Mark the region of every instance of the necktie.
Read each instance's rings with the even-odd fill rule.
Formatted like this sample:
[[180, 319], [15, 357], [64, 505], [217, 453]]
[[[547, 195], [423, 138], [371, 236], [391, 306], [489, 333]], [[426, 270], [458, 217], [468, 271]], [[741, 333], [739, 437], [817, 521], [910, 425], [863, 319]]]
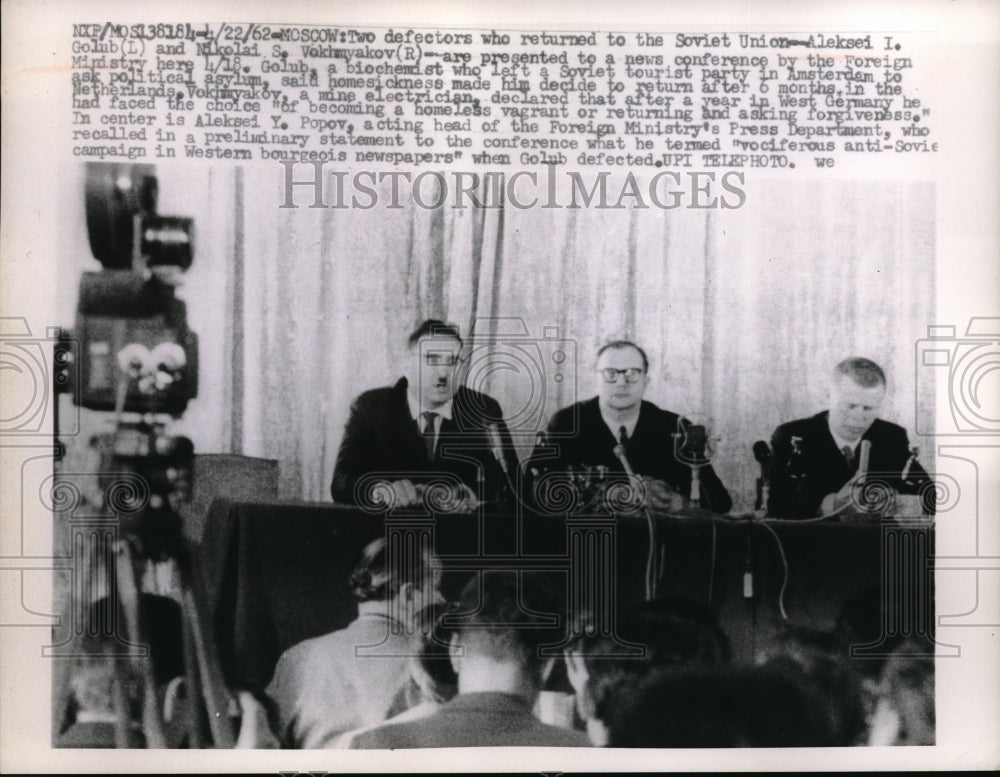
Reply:
[[433, 461], [435, 449], [435, 419], [438, 414], [430, 411], [426, 411], [421, 414], [424, 422], [423, 431], [424, 440], [428, 458]]
[[626, 426], [622, 425], [619, 429], [619, 438], [618, 443], [624, 448], [628, 439]]
[[849, 470], [851, 468], [853, 463], [854, 451], [852, 447], [846, 444], [841, 450]]

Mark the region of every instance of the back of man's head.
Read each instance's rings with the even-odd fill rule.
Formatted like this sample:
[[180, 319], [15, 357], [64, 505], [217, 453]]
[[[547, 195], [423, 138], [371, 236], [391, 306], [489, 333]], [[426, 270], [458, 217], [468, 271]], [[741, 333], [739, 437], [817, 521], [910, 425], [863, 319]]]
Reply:
[[798, 684], [797, 679], [772, 668], [728, 666], [684, 669], [660, 666], [646, 676], [637, 687], [615, 699], [609, 718], [609, 746], [614, 747], [782, 747], [829, 746], [836, 743], [825, 728], [826, 720], [817, 710], [816, 690]]
[[430, 594], [436, 586], [429, 550], [419, 550], [411, 557], [400, 548], [395, 553], [383, 536], [366, 545], [349, 578], [349, 586], [356, 602], [361, 603], [372, 601], [389, 601], [398, 596], [402, 587], [406, 584]]
[[[626, 692], [654, 668], [666, 666], [671, 667], [712, 666], [724, 664], [729, 660], [728, 639], [712, 618], [710, 612], [703, 614], [694, 601], [670, 598], [642, 604], [619, 616], [615, 635], [585, 634], [577, 639], [570, 649], [583, 661], [587, 675], [586, 687], [578, 700], [578, 708], [585, 721], [594, 718], [605, 721], [614, 698]], [[625, 651], [622, 644], [642, 646], [641, 654]]]
[[[503, 667], [537, 689], [540, 684], [544, 660], [540, 652], [541, 645], [558, 643], [560, 622], [552, 585], [543, 576], [493, 571], [474, 576], [463, 589], [454, 621], [455, 633], [453, 640], [456, 650], [460, 687], [466, 690], [473, 681], [482, 690], [486, 690], [492, 678], [482, 676], [471, 680], [467, 673], [470, 667], [477, 671], [485, 666]], [[492, 690], [503, 690], [504, 677], [498, 672], [494, 678], [499, 686]]]

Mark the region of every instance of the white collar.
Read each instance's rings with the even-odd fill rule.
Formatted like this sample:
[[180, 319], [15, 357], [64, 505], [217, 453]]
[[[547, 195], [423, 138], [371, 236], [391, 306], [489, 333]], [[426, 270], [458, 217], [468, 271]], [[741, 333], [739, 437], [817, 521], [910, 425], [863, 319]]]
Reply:
[[855, 452], [863, 436], [852, 442], [847, 440], [840, 436], [835, 432], [830, 424], [828, 415], [827, 420], [828, 428], [838, 449], [842, 451], [846, 447], [848, 447]]
[[604, 422], [612, 433], [615, 440], [618, 441], [620, 427], [625, 426], [627, 438], [631, 438], [637, 425], [641, 411], [641, 404], [640, 410], [632, 419], [624, 423], [615, 421], [599, 403], [599, 409]]
[[422, 412], [431, 412], [436, 413], [439, 418], [451, 420], [453, 412], [453, 397], [443, 404], [431, 410], [425, 411], [422, 409], [418, 399], [412, 390], [408, 386], [407, 393], [407, 399], [411, 417], [419, 422], [420, 417]]

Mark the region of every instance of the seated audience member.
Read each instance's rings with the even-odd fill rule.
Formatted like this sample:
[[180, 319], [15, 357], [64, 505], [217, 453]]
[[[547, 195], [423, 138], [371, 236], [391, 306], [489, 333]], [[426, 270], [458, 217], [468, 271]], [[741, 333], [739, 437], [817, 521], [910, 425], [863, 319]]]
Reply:
[[700, 664], [715, 665], [728, 663], [731, 658], [731, 650], [728, 637], [720, 625], [716, 616], [708, 605], [688, 596], [671, 594], [659, 595], [655, 600], [640, 603], [633, 608], [633, 613], [639, 617], [652, 617], [658, 622], [668, 617], [667, 623], [679, 621], [688, 624], [692, 637], [691, 646], [683, 656], [686, 661], [690, 659]]
[[844, 605], [836, 619], [835, 633], [839, 641], [841, 653], [845, 656], [860, 679], [864, 709], [866, 734], [870, 729], [872, 718], [875, 711], [882, 673], [886, 657], [899, 643], [902, 638], [888, 634], [888, 617], [884, 611], [885, 606], [881, 590], [877, 588], [868, 588], [855, 593]]
[[[620, 444], [633, 472], [641, 478], [648, 508], [675, 512], [684, 508], [691, 494], [692, 471], [690, 466], [677, 460], [674, 453], [674, 434], [686, 430], [689, 425], [676, 414], [643, 399], [649, 380], [647, 355], [641, 347], [629, 341], [620, 340], [607, 343], [597, 353], [596, 373], [597, 396], [557, 411], [549, 422], [544, 443], [536, 447], [527, 465], [529, 478], [533, 469], [540, 473], [605, 468], [612, 479], [623, 480], [626, 470], [615, 449]], [[700, 467], [700, 507], [724, 514], [733, 506], [729, 494], [710, 465]]]
[[[672, 612], [662, 600], [646, 603], [620, 618], [614, 638], [609, 635], [585, 633], [576, 639], [566, 652], [567, 673], [576, 695], [577, 712], [586, 725], [588, 737], [595, 746], [606, 746], [608, 739], [607, 724], [611, 709], [620, 697], [627, 696], [650, 671], [658, 667], [716, 666], [728, 662], [728, 640], [718, 627], [702, 620], [700, 611], [696, 617], [689, 617], [690, 610], [699, 608], [696, 602], [678, 601]], [[636, 654], [629, 646], [642, 646], [642, 654]]]
[[831, 744], [826, 728], [827, 719], [817, 704], [815, 692], [781, 671], [764, 667], [737, 667], [733, 666], [683, 669], [664, 667], [655, 669], [630, 693], [617, 695], [610, 709], [608, 746], [614, 747], [673, 748], [728, 747], [780, 747], [825, 746]]
[[[809, 518], [819, 515], [853, 515], [866, 512], [863, 490], [866, 480], [871, 484], [885, 484], [889, 497], [898, 494], [914, 495], [927, 492], [928, 475], [912, 455], [906, 431], [901, 426], [876, 418], [886, 394], [886, 378], [881, 368], [869, 359], [854, 357], [839, 362], [831, 376], [830, 409], [808, 418], [779, 425], [772, 438], [773, 461], [771, 471], [768, 511], [773, 516], [781, 518]], [[870, 442], [870, 456], [866, 473], [859, 472], [863, 441]], [[893, 514], [893, 498], [882, 498], [879, 512]], [[926, 504], [923, 509], [930, 511], [934, 505]]]
[[884, 666], [868, 744], [874, 746], [905, 745], [934, 745], [936, 741], [934, 671], [933, 657], [919, 655], [919, 646], [913, 641], [903, 641], [888, 658]]
[[355, 398], [337, 457], [331, 488], [334, 501], [353, 504], [380, 501], [395, 507], [420, 505], [426, 485], [432, 481], [450, 483], [452, 498], [441, 498], [441, 509], [459, 510], [472, 509], [481, 501], [493, 500], [506, 479], [494, 454], [496, 434], [509, 472], [515, 472], [518, 462], [499, 404], [491, 397], [456, 384], [462, 341], [456, 326], [427, 319], [412, 332], [408, 340], [409, 356], [405, 375], [393, 386], [369, 390]]
[[801, 684], [810, 686], [815, 690], [818, 706], [826, 715], [831, 744], [838, 746], [864, 745], [867, 733], [863, 691], [860, 677], [842, 650], [842, 645], [835, 634], [798, 627], [790, 627], [771, 638], [768, 643], [759, 653], [757, 660], [758, 665], [787, 672], [789, 676], [801, 675]]
[[[451, 634], [443, 626], [443, 615], [452, 609], [443, 604], [435, 604], [422, 610], [417, 617], [422, 638], [416, 652], [410, 659], [410, 682], [398, 694], [392, 709], [402, 710], [388, 718], [385, 723], [400, 723], [423, 718], [434, 712], [458, 693], [457, 677], [451, 664], [448, 640]], [[336, 747], [349, 749], [355, 736], [374, 727], [370, 726], [359, 730], [349, 732], [337, 740]]]
[[540, 626], [538, 616], [526, 614], [526, 610], [536, 613], [556, 613], [543, 581], [529, 575], [523, 577], [512, 573], [486, 572], [472, 578], [463, 590], [450, 643], [451, 662], [458, 676], [458, 695], [429, 716], [416, 721], [383, 725], [355, 736], [351, 746], [358, 749], [491, 746], [587, 746], [584, 733], [541, 723], [531, 712], [541, 686], [545, 661], [538, 655], [541, 645], [559, 642], [556, 628]]
[[141, 748], [146, 746], [142, 724], [143, 680], [138, 665], [129, 657], [114, 657], [122, 648], [113, 638], [85, 636], [78, 647], [80, 653], [74, 657], [69, 673], [69, 695], [65, 718], [53, 738], [53, 747], [86, 748], [111, 748], [118, 747]]
[[432, 571], [430, 558], [423, 556], [417, 564], [391, 563], [385, 539], [380, 538], [366, 546], [349, 582], [358, 605], [358, 618], [344, 629], [301, 642], [282, 653], [267, 691], [277, 710], [277, 735], [285, 747], [318, 748], [331, 746], [343, 733], [385, 720], [398, 693], [410, 677], [409, 658], [417, 647], [413, 618], [415, 613], [438, 597], [438, 575]]

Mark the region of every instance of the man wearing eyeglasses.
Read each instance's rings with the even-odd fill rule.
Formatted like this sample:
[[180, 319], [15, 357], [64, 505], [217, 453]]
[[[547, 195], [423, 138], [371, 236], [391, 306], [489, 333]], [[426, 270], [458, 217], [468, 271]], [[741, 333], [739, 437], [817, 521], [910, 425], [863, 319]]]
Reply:
[[[598, 351], [596, 369], [597, 396], [556, 412], [548, 425], [546, 445], [536, 448], [527, 466], [542, 471], [596, 471], [604, 467], [612, 478], [624, 476], [624, 465], [615, 448], [619, 445], [634, 473], [641, 478], [647, 506], [672, 512], [684, 508], [691, 491], [692, 473], [690, 467], [674, 458], [674, 436], [678, 429], [679, 416], [642, 399], [649, 382], [647, 354], [632, 341], [616, 340], [605, 345]], [[726, 513], [732, 506], [730, 495], [709, 464], [700, 468], [700, 506], [718, 513]]]
[[[393, 386], [364, 392], [354, 402], [337, 457], [331, 488], [334, 501], [355, 504], [382, 504], [392, 507], [408, 507], [427, 502], [443, 511], [467, 511], [495, 498], [506, 478], [495, 454], [501, 453], [509, 472], [516, 472], [517, 458], [499, 405], [493, 398], [457, 384], [457, 375], [463, 343], [456, 326], [432, 319], [422, 322], [409, 336], [407, 374]], [[425, 490], [431, 491], [425, 501]]]

